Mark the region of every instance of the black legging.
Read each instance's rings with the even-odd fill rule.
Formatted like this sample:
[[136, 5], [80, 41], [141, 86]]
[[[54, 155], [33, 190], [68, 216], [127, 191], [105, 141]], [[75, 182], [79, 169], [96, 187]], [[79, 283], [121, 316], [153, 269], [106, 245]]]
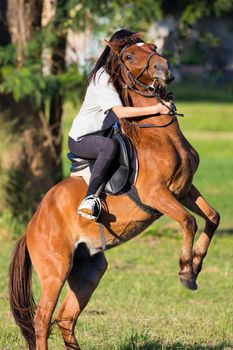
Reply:
[[101, 184], [108, 181], [112, 174], [110, 167], [118, 152], [118, 146], [116, 142], [106, 137], [92, 134], [84, 137], [79, 141], [76, 141], [69, 137], [68, 144], [69, 150], [76, 155], [81, 158], [88, 159], [96, 159], [92, 172], [88, 189], [87, 196], [95, 193], [98, 189]]

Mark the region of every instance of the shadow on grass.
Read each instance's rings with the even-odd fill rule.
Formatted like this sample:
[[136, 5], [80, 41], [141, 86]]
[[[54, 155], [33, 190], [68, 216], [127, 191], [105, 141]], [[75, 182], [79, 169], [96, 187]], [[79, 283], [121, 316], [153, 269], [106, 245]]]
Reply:
[[117, 348], [119, 350], [232, 350], [232, 346], [231, 345], [226, 343], [227, 342], [223, 342], [214, 346], [205, 346], [197, 344], [193, 345], [185, 344], [183, 344], [179, 342], [175, 342], [171, 344], [166, 344], [161, 340], [148, 340], [149, 336], [148, 336], [144, 333], [141, 334], [137, 333], [131, 333], [133, 334], [129, 338], [124, 340]]
[[197, 345], [185, 345], [179, 342], [168, 345], [163, 344], [161, 341], [147, 341], [142, 344], [134, 344], [129, 342], [128, 344], [126, 343], [122, 345], [117, 349], [120, 350], [232, 350], [232, 346], [229, 346], [231, 345], [225, 343], [221, 343], [215, 346], [204, 346], [196, 344]]

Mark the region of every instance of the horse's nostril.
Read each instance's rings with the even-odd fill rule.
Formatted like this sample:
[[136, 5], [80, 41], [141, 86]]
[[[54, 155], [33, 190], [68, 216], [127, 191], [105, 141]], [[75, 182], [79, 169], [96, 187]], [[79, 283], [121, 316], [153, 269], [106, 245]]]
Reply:
[[166, 81], [169, 82], [173, 81], [175, 78], [172, 72], [169, 70], [168, 72]]

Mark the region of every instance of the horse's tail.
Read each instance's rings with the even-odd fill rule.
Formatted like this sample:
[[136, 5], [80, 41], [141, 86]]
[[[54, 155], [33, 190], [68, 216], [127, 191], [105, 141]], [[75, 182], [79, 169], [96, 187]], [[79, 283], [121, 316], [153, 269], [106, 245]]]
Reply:
[[35, 350], [36, 347], [35, 332], [33, 321], [36, 307], [32, 292], [32, 277], [31, 260], [28, 251], [26, 243], [26, 234], [18, 240], [12, 259], [10, 266], [9, 273], [9, 296], [11, 309], [16, 323], [18, 324], [30, 350]]

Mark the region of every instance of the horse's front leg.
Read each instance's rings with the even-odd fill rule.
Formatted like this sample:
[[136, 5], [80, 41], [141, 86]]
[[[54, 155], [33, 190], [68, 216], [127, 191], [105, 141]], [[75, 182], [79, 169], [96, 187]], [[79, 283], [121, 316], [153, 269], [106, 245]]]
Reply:
[[197, 230], [197, 226], [195, 218], [186, 210], [183, 207], [174, 197], [168, 189], [164, 189], [156, 192], [155, 205], [158, 210], [164, 214], [167, 215], [176, 221], [181, 225], [183, 232], [183, 239], [181, 253], [179, 261], [180, 265], [180, 270], [179, 274], [181, 283], [187, 288], [193, 290], [197, 289], [196, 278], [194, 273], [192, 264], [193, 256], [192, 250], [194, 237]]
[[198, 190], [192, 185], [191, 189], [188, 195], [182, 199], [182, 203], [188, 208], [205, 219], [205, 227], [199, 238], [196, 243], [194, 248], [193, 259], [193, 269], [196, 276], [197, 277], [202, 267], [203, 260], [206, 255], [212, 238], [219, 224], [220, 216], [216, 210], [210, 206], [202, 196]]

